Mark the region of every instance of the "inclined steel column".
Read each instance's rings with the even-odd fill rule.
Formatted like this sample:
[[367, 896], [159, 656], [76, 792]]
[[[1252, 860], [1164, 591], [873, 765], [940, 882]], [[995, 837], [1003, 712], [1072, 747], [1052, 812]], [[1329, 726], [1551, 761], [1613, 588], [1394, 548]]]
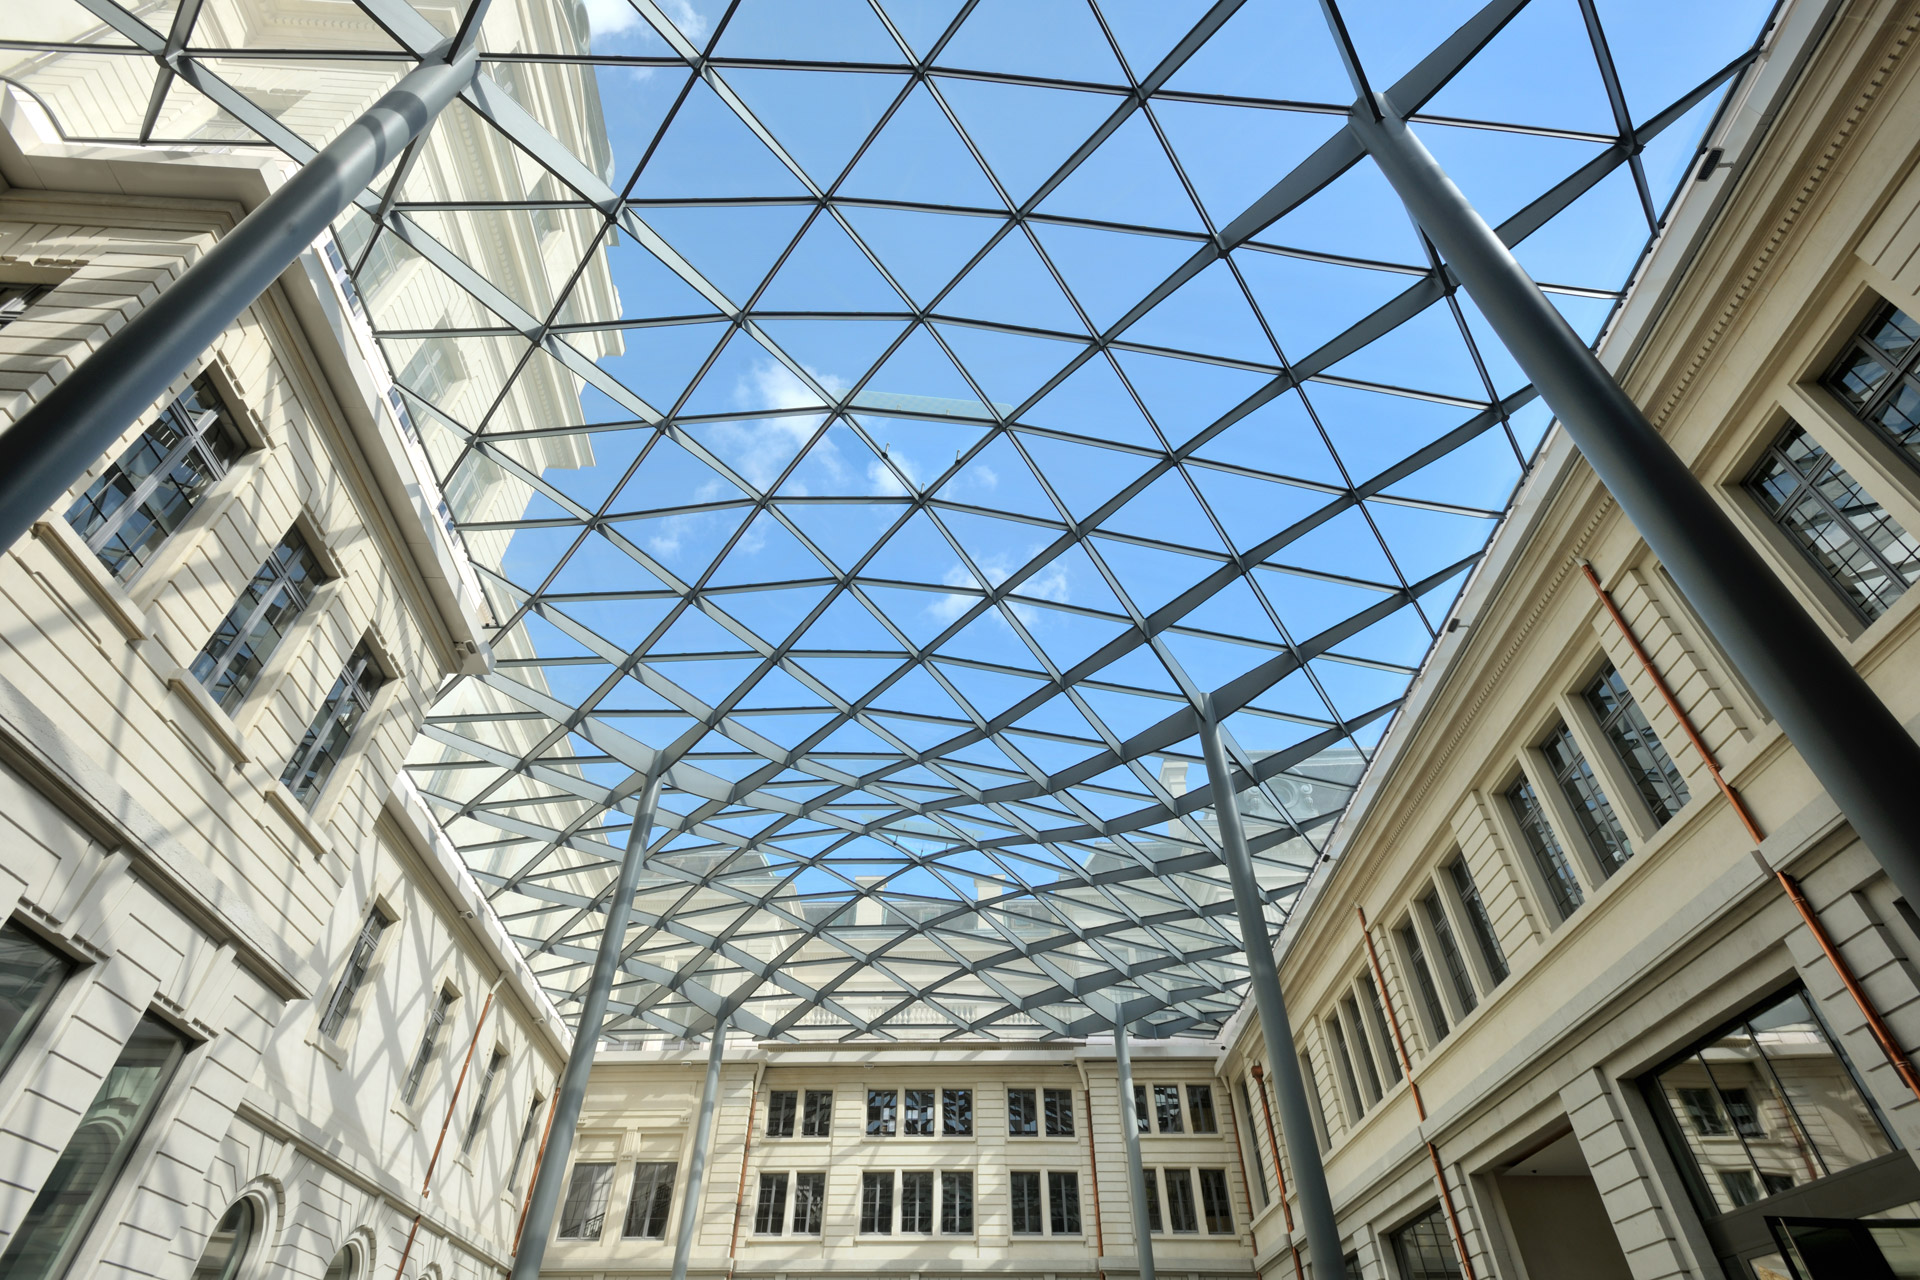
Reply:
[[713, 1028], [702, 1095], [696, 1121], [672, 1271], [672, 1280], [685, 1280], [691, 1251], [699, 1220], [704, 1178], [710, 1146], [727, 1025], [727, 1018], [723, 1015]]
[[1135, 1096], [1127, 1037], [1127, 1023], [1116, 1018], [1114, 1026], [1117, 1084], [1120, 1097], [1124, 1147], [1127, 1160], [1130, 1194], [1141, 1280], [1155, 1280], [1155, 1268], [1148, 1207], [1149, 1203], [1139, 1143], [1140, 1120]]
[[626, 850], [607, 910], [607, 920], [582, 1002], [574, 1042], [559, 1083], [549, 1127], [551, 1138], [533, 1184], [510, 1280], [537, 1280], [568, 1169], [570, 1150], [613, 981], [626, 936], [627, 927], [665, 769], [648, 778], [636, 807]]
[[212, 247], [177, 280], [110, 337], [0, 435], [0, 549], [13, 545], [154, 403], [187, 366], [251, 305], [474, 78], [478, 56], [469, 48], [453, 61], [423, 64], [405, 76]]
[[1307, 1094], [1279, 980], [1261, 892], [1248, 849], [1217, 720], [1210, 702], [1200, 720], [1200, 731], [1224, 861], [1231, 883], [1249, 975], [1281, 1116], [1282, 1131], [1294, 1177], [1306, 1239], [1317, 1275], [1335, 1275], [1341, 1265], [1340, 1235], [1314, 1133]]
[[1350, 127], [1620, 506], [1713, 636], [1902, 894], [1914, 902], [1920, 889], [1920, 746], [1779, 578], [1700, 481], [1575, 333], [1420, 141], [1381, 98], [1382, 120], [1356, 105]]

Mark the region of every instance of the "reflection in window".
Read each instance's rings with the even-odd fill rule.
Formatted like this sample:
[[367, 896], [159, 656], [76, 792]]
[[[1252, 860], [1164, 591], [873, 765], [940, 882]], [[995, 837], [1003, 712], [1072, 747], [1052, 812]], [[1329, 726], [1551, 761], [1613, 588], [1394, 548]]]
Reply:
[[1219, 1132], [1211, 1085], [1195, 1084], [1187, 1087], [1188, 1106], [1194, 1132], [1211, 1134]]
[[1037, 1103], [1035, 1090], [1030, 1089], [1009, 1089], [1008, 1094], [1008, 1132], [1010, 1136], [1035, 1136], [1038, 1132]]
[[614, 1167], [610, 1162], [582, 1162], [574, 1165], [566, 1196], [561, 1206], [559, 1239], [598, 1240], [602, 1232], [611, 1186]]
[[1135, 1107], [1135, 1113], [1138, 1131], [1143, 1134], [1151, 1132], [1151, 1112], [1149, 1107], [1147, 1086], [1136, 1084], [1133, 1088]]
[[832, 1115], [832, 1092], [823, 1090], [809, 1090], [805, 1092], [802, 1125], [802, 1136], [813, 1137], [830, 1136]]
[[822, 1233], [825, 1175], [824, 1171], [800, 1172], [795, 1175], [794, 1198], [793, 1233], [797, 1235], [818, 1235]]
[[1391, 1234], [1391, 1241], [1401, 1275], [1406, 1280], [1457, 1280], [1462, 1275], [1441, 1209], [1436, 1205], [1424, 1215]]
[[1197, 1233], [1200, 1227], [1190, 1171], [1185, 1169], [1163, 1169], [1161, 1174], [1165, 1182], [1169, 1228], [1176, 1233]]
[[1230, 1195], [1224, 1169], [1198, 1169], [1200, 1198], [1208, 1232], [1212, 1234], [1232, 1234], [1234, 1229]]
[[1045, 1132], [1047, 1136], [1071, 1136], [1075, 1133], [1073, 1103], [1071, 1091], [1063, 1089], [1045, 1089], [1044, 1097]]
[[234, 1280], [246, 1259], [247, 1252], [257, 1231], [258, 1215], [251, 1202], [243, 1197], [232, 1205], [216, 1224], [191, 1275], [193, 1280]]
[[262, 564], [192, 664], [192, 673], [219, 705], [230, 712], [244, 699], [272, 654], [309, 603], [324, 577], [319, 562], [298, 530], [292, 528]]
[[1920, 351], [1920, 322], [1889, 304], [1873, 313], [1826, 379], [1827, 385], [1849, 403], [1857, 414], [1916, 460], [1920, 462]]
[[942, 1107], [943, 1117], [943, 1135], [948, 1136], [970, 1136], [973, 1132], [973, 1102], [971, 1089], [945, 1089], [943, 1093]]
[[384, 679], [367, 642], [361, 641], [318, 710], [301, 743], [291, 757], [280, 779], [304, 806], [311, 808], [343, 756], [357, 726], [370, 710], [373, 697]]
[[907, 1089], [904, 1100], [903, 1133], [913, 1136], [932, 1136], [936, 1133], [934, 1109], [935, 1089]]
[[866, 1132], [868, 1136], [891, 1136], [896, 1130], [897, 1095], [894, 1090], [869, 1089], [868, 1094]]
[[756, 1204], [754, 1231], [758, 1234], [769, 1235], [780, 1235], [784, 1228], [788, 1186], [788, 1175], [784, 1173], [761, 1173]]
[[767, 1137], [793, 1137], [797, 1108], [797, 1092], [790, 1090], [775, 1090], [769, 1092], [767, 1131]]
[[65, 958], [11, 921], [0, 925], [0, 1028], [0, 1074], [5, 1072], [73, 966]]
[[1604, 874], [1609, 877], [1631, 858], [1633, 851], [1627, 835], [1584, 754], [1563, 723], [1540, 746], [1559, 786]]
[[1867, 622], [1879, 618], [1920, 574], [1920, 545], [1818, 444], [1797, 425], [1789, 425], [1745, 482], [1767, 513]]
[[1157, 1126], [1160, 1133], [1180, 1133], [1184, 1131], [1180, 1107], [1180, 1093], [1178, 1085], [1154, 1085], [1153, 1090]]
[[1617, 671], [1610, 663], [1585, 691], [1586, 701], [1657, 825], [1665, 823], [1691, 798], [1687, 784]]
[[1410, 922], [1396, 930], [1414, 980], [1414, 985], [1436, 1041], [1444, 1038], [1451, 1031], [1446, 1012], [1415, 928]]
[[1833, 1175], [1894, 1150], [1879, 1120], [1858, 1087], [1849, 1066], [1798, 990], [1764, 1005], [1649, 1078], [1645, 1087], [1704, 1214], [1721, 1215], [1793, 1186]]
[[1506, 798], [1530, 853], [1545, 883], [1553, 908], [1563, 921], [1584, 902], [1583, 892], [1549, 823], [1530, 782], [1523, 778], [1508, 790]]
[[862, 1189], [859, 1231], [870, 1234], [891, 1234], [893, 1218], [894, 1176], [893, 1172], [863, 1172], [862, 1177]]
[[[1480, 953], [1494, 984], [1498, 985], [1508, 975], [1508, 968], [1483, 898], [1463, 858], [1457, 857], [1445, 868]], [[1469, 998], [1464, 1006], [1471, 1009], [1474, 1002]], [[1444, 915], [1436, 911], [1435, 916], [1445, 923]], [[1450, 931], [1445, 936], [1450, 940], [1452, 935]]]

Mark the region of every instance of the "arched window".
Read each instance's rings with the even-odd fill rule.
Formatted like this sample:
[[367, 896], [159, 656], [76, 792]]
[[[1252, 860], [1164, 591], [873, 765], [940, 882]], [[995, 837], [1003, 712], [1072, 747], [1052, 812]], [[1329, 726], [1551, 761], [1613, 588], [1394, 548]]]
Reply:
[[323, 1276], [323, 1280], [356, 1280], [359, 1274], [359, 1254], [357, 1248], [350, 1243], [341, 1247], [332, 1260]]
[[192, 1274], [193, 1280], [236, 1280], [258, 1230], [259, 1215], [250, 1199], [243, 1197], [232, 1205], [217, 1223]]

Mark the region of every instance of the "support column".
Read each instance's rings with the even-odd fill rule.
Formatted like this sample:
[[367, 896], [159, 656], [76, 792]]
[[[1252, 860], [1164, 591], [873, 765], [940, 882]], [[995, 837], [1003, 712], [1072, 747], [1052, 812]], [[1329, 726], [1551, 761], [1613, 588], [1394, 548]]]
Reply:
[[622, 949], [664, 774], [658, 772], [646, 781], [632, 823], [627, 847], [608, 907], [607, 920], [584, 996], [571, 1052], [560, 1079], [551, 1120], [549, 1145], [537, 1171], [511, 1273], [511, 1280], [537, 1280], [569, 1165], [569, 1155], [614, 976]]
[[1272, 940], [1268, 934], [1264, 898], [1258, 885], [1239, 814], [1229, 766], [1213, 709], [1209, 704], [1199, 723], [1223, 857], [1231, 882], [1250, 981], [1266, 1047], [1266, 1058], [1272, 1075], [1306, 1238], [1317, 1276], [1337, 1276], [1341, 1265], [1340, 1236], [1313, 1130], [1309, 1104], [1276, 967]]
[[1128, 1170], [1130, 1194], [1141, 1280], [1155, 1280], [1155, 1268], [1148, 1208], [1149, 1204], [1139, 1142], [1139, 1120], [1131, 1069], [1127, 1023], [1116, 1018], [1114, 1026], [1117, 1084], [1121, 1101], [1120, 1110], [1123, 1128], [1123, 1141]]
[[11, 546], [167, 389], [174, 379], [260, 296], [474, 78], [478, 59], [470, 47], [451, 62], [426, 63], [412, 70], [239, 223], [150, 304], [118, 330], [0, 435], [0, 549]]
[[1375, 120], [1364, 101], [1351, 113], [1350, 127], [1566, 430], [1711, 633], [1905, 898], [1920, 902], [1920, 766], [1920, 747], [1778, 577], [1703, 485], [1540, 291], [1495, 233], [1383, 98], [1378, 100], [1385, 118]]
[[702, 1095], [695, 1123], [693, 1143], [672, 1271], [672, 1280], [686, 1280], [689, 1258], [699, 1223], [705, 1171], [710, 1147], [728, 1019], [723, 1016], [713, 1028]]

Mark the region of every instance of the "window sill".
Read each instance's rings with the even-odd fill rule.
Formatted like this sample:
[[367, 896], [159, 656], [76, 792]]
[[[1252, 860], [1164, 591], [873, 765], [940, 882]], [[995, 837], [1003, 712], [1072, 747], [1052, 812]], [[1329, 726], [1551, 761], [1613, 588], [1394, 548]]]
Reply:
[[167, 677], [167, 682], [187, 705], [201, 725], [208, 730], [219, 746], [235, 765], [245, 765], [251, 757], [241, 733], [231, 717], [215, 702], [187, 667], [178, 667]]
[[281, 781], [273, 778], [264, 790], [265, 798], [310, 849], [317, 859], [331, 852], [331, 845], [308, 811]]
[[346, 1046], [320, 1032], [316, 1027], [305, 1039], [305, 1043], [330, 1061], [337, 1071], [346, 1067], [347, 1050]]
[[128, 644], [137, 644], [146, 637], [146, 618], [132, 597], [108, 574], [95, 556], [64, 521], [56, 518], [38, 521], [30, 528], [34, 538], [46, 546], [106, 615]]

